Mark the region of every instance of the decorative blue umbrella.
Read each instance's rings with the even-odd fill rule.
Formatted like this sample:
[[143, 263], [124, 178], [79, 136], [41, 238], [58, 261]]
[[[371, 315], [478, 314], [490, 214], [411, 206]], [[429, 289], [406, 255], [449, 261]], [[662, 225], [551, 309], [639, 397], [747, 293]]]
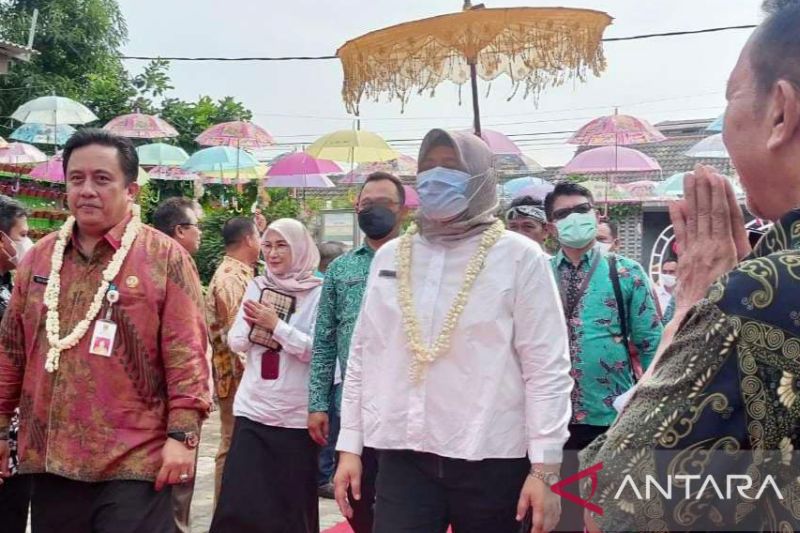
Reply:
[[718, 133], [723, 131], [724, 118], [724, 114], [723, 114], [713, 121], [706, 129], [705, 131]]
[[[225, 146], [213, 146], [196, 152], [180, 167], [186, 170], [203, 173], [213, 172], [220, 177], [234, 177], [238, 178], [241, 170], [252, 169], [259, 166], [259, 162], [249, 153], [243, 150]], [[229, 176], [223, 175], [229, 172]]]
[[505, 195], [512, 197], [516, 197], [519, 192], [527, 187], [538, 186], [550, 186], [549, 182], [541, 178], [533, 177], [523, 177], [521, 178], [516, 178], [508, 181], [502, 184], [502, 189]]
[[[688, 172], [679, 172], [660, 182], [656, 186], [652, 194], [657, 197], [683, 197], [683, 182], [685, 177]], [[739, 184], [735, 180], [731, 180], [736, 196], [743, 196], [744, 192]]]
[[28, 143], [35, 144], [64, 145], [71, 136], [76, 130], [72, 126], [65, 124], [58, 125], [37, 123], [26, 123], [15, 130], [9, 137], [13, 139]]
[[140, 165], [149, 166], [178, 166], [184, 164], [189, 158], [187, 152], [180, 147], [164, 143], [152, 143], [139, 146], [136, 149], [139, 159]]

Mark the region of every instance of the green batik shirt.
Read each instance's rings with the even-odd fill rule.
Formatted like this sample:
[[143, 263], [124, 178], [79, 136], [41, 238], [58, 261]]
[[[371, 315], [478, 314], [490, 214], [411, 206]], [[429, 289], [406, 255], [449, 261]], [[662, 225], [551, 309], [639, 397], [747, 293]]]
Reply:
[[[571, 373], [575, 383], [572, 393], [572, 424], [583, 424], [608, 427], [617, 416], [613, 404], [616, 398], [634, 385], [634, 377], [629, 353], [622, 341], [622, 329], [607, 256], [601, 256], [584, 292], [580, 294], [580, 286], [591, 270], [591, 266], [600, 252], [595, 248], [585, 252], [578, 267], [574, 266], [561, 250], [550, 260], [566, 308], [573, 307], [573, 312], [567, 321], [572, 368]], [[662, 334], [662, 327], [646, 274], [641, 266], [633, 260], [617, 255], [617, 268], [627, 318], [629, 338], [638, 352], [643, 369], [647, 368], [655, 354]]]
[[[325, 274], [318, 310], [310, 374], [309, 401], [309, 412], [328, 412], [331, 400], [331, 392], [338, 358], [343, 377], [345, 374], [351, 339], [359, 313], [371, 265], [375, 252], [366, 244], [359, 248], [341, 256], [330, 264]], [[341, 404], [340, 393], [336, 399], [337, 409]]]
[[[582, 469], [602, 463], [591, 502], [601, 507], [603, 515], [593, 517], [603, 531], [800, 531], [800, 356], [800, 209], [785, 215], [761, 240], [749, 257], [711, 286], [706, 297], [689, 310], [672, 342], [659, 359], [651, 377], [640, 383], [615, 424], [580, 454]], [[644, 493], [647, 483], [665, 488], [672, 482], [673, 494], [652, 490], [648, 499]], [[686, 483], [677, 477], [696, 476], [688, 499]], [[589, 496], [588, 483], [582, 493]], [[709, 479], [720, 489], [718, 494]]]

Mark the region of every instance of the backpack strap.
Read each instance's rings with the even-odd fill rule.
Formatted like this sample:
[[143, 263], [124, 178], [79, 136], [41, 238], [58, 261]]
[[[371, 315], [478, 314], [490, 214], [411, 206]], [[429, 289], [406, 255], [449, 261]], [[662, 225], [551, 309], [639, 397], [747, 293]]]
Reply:
[[[613, 286], [620, 321], [622, 336], [622, 340], [630, 361], [631, 358], [629, 343], [630, 342], [628, 329], [627, 314], [621, 287], [617, 263], [617, 256], [614, 254], [608, 254], [608, 260], [609, 264], [611, 281]], [[636, 380], [635, 371], [631, 373], [634, 375], [634, 383]]]

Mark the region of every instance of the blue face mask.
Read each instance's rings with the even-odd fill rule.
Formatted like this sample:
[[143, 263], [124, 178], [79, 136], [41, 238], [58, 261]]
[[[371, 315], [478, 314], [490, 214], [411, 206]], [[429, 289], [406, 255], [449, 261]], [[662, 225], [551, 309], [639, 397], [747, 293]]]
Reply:
[[424, 217], [437, 222], [445, 222], [453, 219], [467, 210], [469, 201], [466, 195], [468, 184], [472, 176], [468, 173], [462, 171], [440, 167], [436, 167], [418, 174], [417, 179], [417, 189], [420, 199], [420, 209]]

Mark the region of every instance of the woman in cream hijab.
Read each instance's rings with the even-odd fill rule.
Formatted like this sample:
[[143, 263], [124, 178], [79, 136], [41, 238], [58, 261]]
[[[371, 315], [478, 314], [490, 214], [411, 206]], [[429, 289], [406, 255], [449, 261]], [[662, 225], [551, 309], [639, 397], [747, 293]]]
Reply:
[[[319, 265], [319, 252], [307, 229], [297, 220], [281, 219], [269, 225], [262, 240], [262, 248], [267, 264], [267, 273], [254, 279], [247, 288], [242, 304], [229, 334], [228, 343], [233, 352], [246, 354], [245, 371], [234, 402], [235, 426], [222, 480], [221, 492], [210, 532], [263, 532], [288, 531], [302, 533], [315, 533], [319, 531], [317, 488], [318, 451], [307, 430], [308, 384], [313, 332], [321, 282], [314, 274]], [[265, 288], [295, 301], [295, 311], [287, 321], [281, 319], [273, 305], [259, 303]], [[254, 325], [270, 332], [277, 345], [265, 348], [263, 339], [252, 333]]]
[[552, 529], [559, 519], [559, 499], [548, 487], [558, 470], [569, 419], [572, 382], [563, 312], [547, 258], [537, 243], [506, 230], [495, 216], [498, 205], [491, 151], [479, 137], [436, 129], [427, 134], [420, 149], [417, 189], [420, 199], [416, 230], [381, 247], [373, 261], [360, 316], [354, 333], [343, 394], [341, 427], [337, 448], [341, 453], [335, 483], [337, 500], [345, 516], [350, 514], [348, 488], [357, 499], [361, 473], [360, 456], [363, 445], [378, 450], [379, 460], [374, 529], [382, 533], [444, 533], [450, 523], [456, 531], [518, 532], [531, 515], [535, 528]]

